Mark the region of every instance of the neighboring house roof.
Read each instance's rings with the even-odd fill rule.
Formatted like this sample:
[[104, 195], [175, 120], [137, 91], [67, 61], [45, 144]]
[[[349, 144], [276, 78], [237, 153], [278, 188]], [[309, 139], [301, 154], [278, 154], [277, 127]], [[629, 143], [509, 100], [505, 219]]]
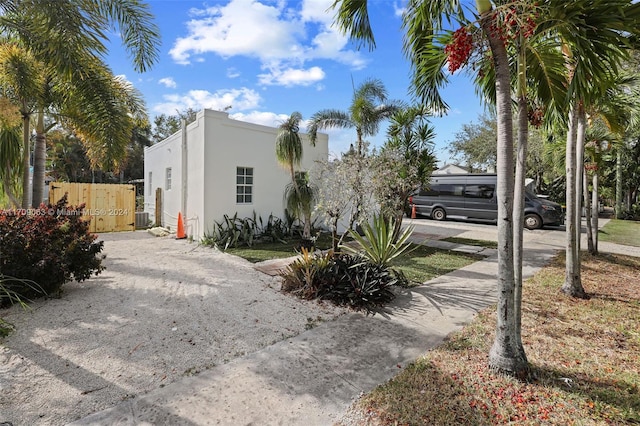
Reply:
[[469, 173], [469, 170], [463, 167], [457, 165], [451, 164], [446, 164], [441, 168], [433, 171], [433, 174], [464, 174]]

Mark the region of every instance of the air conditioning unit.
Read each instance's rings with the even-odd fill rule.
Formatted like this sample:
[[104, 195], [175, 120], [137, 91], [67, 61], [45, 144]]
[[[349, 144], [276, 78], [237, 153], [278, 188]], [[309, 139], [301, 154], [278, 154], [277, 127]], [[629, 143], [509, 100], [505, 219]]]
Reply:
[[149, 213], [147, 212], [135, 212], [135, 228], [138, 229], [145, 229], [148, 227], [149, 221]]

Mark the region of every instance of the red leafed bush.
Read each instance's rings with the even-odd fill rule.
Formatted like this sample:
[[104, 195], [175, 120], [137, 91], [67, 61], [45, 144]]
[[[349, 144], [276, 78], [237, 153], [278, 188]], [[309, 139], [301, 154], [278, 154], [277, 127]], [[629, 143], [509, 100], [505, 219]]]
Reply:
[[[26, 299], [49, 295], [58, 295], [62, 285], [73, 280], [80, 281], [86, 280], [93, 274], [98, 275], [103, 269], [101, 252], [103, 248], [103, 242], [94, 242], [98, 236], [89, 232], [89, 223], [81, 217], [83, 206], [68, 207], [66, 194], [57, 204], [41, 205], [39, 209], [19, 210], [0, 210], [0, 275], [5, 290], [4, 294], [13, 294]], [[0, 305], [8, 305], [12, 300], [0, 297]]]

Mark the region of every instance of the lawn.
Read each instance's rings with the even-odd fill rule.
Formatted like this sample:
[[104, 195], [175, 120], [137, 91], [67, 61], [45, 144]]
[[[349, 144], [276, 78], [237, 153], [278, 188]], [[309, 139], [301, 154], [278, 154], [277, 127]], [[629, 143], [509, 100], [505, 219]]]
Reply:
[[391, 261], [390, 267], [402, 271], [405, 275], [413, 284], [418, 285], [433, 278], [453, 271], [459, 269], [483, 258], [483, 256], [471, 254], [467, 254], [433, 248], [422, 245], [412, 245], [414, 246], [397, 258]]
[[[410, 281], [415, 285], [425, 282], [437, 276], [451, 272], [481, 259], [482, 256], [438, 249], [420, 245], [413, 245], [413, 247], [391, 262], [390, 267], [401, 270]], [[293, 240], [286, 243], [278, 242], [259, 243], [251, 247], [229, 248], [226, 252], [246, 259], [254, 263], [272, 259], [292, 257], [297, 254], [294, 248], [299, 245], [300, 241]], [[316, 243], [316, 249], [325, 250], [331, 248], [331, 239], [329, 234], [321, 234]]]
[[599, 230], [599, 239], [602, 241], [613, 242], [620, 244], [640, 247], [640, 222], [625, 220], [621, 220], [611, 219], [604, 227]]
[[459, 332], [450, 336], [446, 342], [409, 366], [396, 377], [363, 397], [356, 406], [369, 425], [407, 425], [510, 424], [527, 425], [550, 424], [564, 425], [627, 424], [640, 422], [640, 301], [639, 258], [618, 255], [582, 256], [582, 278], [585, 289], [592, 297], [588, 300], [572, 300], [559, 292], [564, 279], [564, 257], [561, 253], [551, 264], [525, 283], [523, 294], [523, 317], [522, 336], [534, 379], [527, 384], [488, 370], [487, 357], [495, 332], [495, 307], [481, 311], [474, 321]]
[[441, 239], [443, 241], [450, 242], [458, 244], [476, 246], [488, 248], [497, 249], [498, 245], [496, 241], [478, 240], [471, 239], [458, 237], [449, 237]]
[[[301, 238], [284, 241], [268, 242], [261, 242], [249, 247], [228, 248], [226, 252], [243, 258], [253, 263], [257, 263], [267, 260], [291, 257], [297, 255], [296, 248], [300, 246]], [[326, 250], [332, 247], [331, 235], [327, 233], [321, 233], [318, 237], [315, 243], [317, 250]]]

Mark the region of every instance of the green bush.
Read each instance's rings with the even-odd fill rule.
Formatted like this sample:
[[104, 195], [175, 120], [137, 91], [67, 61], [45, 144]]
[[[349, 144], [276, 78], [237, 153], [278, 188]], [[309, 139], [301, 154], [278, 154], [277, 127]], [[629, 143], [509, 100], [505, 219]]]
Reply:
[[393, 285], [399, 284], [398, 274], [384, 266], [372, 264], [362, 257], [344, 254], [334, 256], [332, 252], [316, 255], [312, 252], [303, 249], [301, 256], [289, 265], [281, 274], [283, 281], [282, 289], [305, 299], [313, 299], [317, 298], [330, 301], [337, 305], [349, 306], [355, 309], [364, 309], [370, 311], [391, 301], [395, 296], [391, 289]]
[[[98, 275], [103, 269], [101, 252], [103, 248], [103, 242], [95, 242], [97, 235], [89, 233], [89, 222], [81, 218], [83, 206], [68, 207], [66, 195], [55, 205], [49, 205], [27, 211], [17, 210], [5, 210], [0, 212], [0, 272], [5, 280], [3, 284], [4, 291], [24, 299], [29, 299], [47, 295], [58, 295], [62, 285], [72, 280], [81, 281], [85, 280], [93, 274]], [[4, 297], [0, 302], [5, 306], [11, 302], [11, 297]]]
[[237, 212], [233, 216], [225, 215], [222, 222], [214, 222], [214, 231], [205, 235], [201, 242], [205, 245], [218, 248], [224, 251], [230, 248], [234, 248], [246, 246], [251, 247], [258, 242], [270, 241], [273, 242], [279, 241], [285, 243], [284, 239], [291, 235], [291, 223], [275, 216], [270, 215], [266, 223], [254, 212], [253, 217], [239, 218]]
[[400, 255], [408, 249], [411, 245], [408, 241], [414, 229], [412, 226], [406, 228], [401, 233], [399, 227], [396, 228], [394, 220], [386, 221], [383, 216], [374, 215], [373, 220], [373, 224], [365, 223], [362, 226], [363, 236], [353, 230], [349, 230], [350, 235], [358, 245], [358, 248], [342, 245], [341, 249], [350, 253], [365, 257], [371, 263], [380, 266], [387, 266], [389, 262]]

